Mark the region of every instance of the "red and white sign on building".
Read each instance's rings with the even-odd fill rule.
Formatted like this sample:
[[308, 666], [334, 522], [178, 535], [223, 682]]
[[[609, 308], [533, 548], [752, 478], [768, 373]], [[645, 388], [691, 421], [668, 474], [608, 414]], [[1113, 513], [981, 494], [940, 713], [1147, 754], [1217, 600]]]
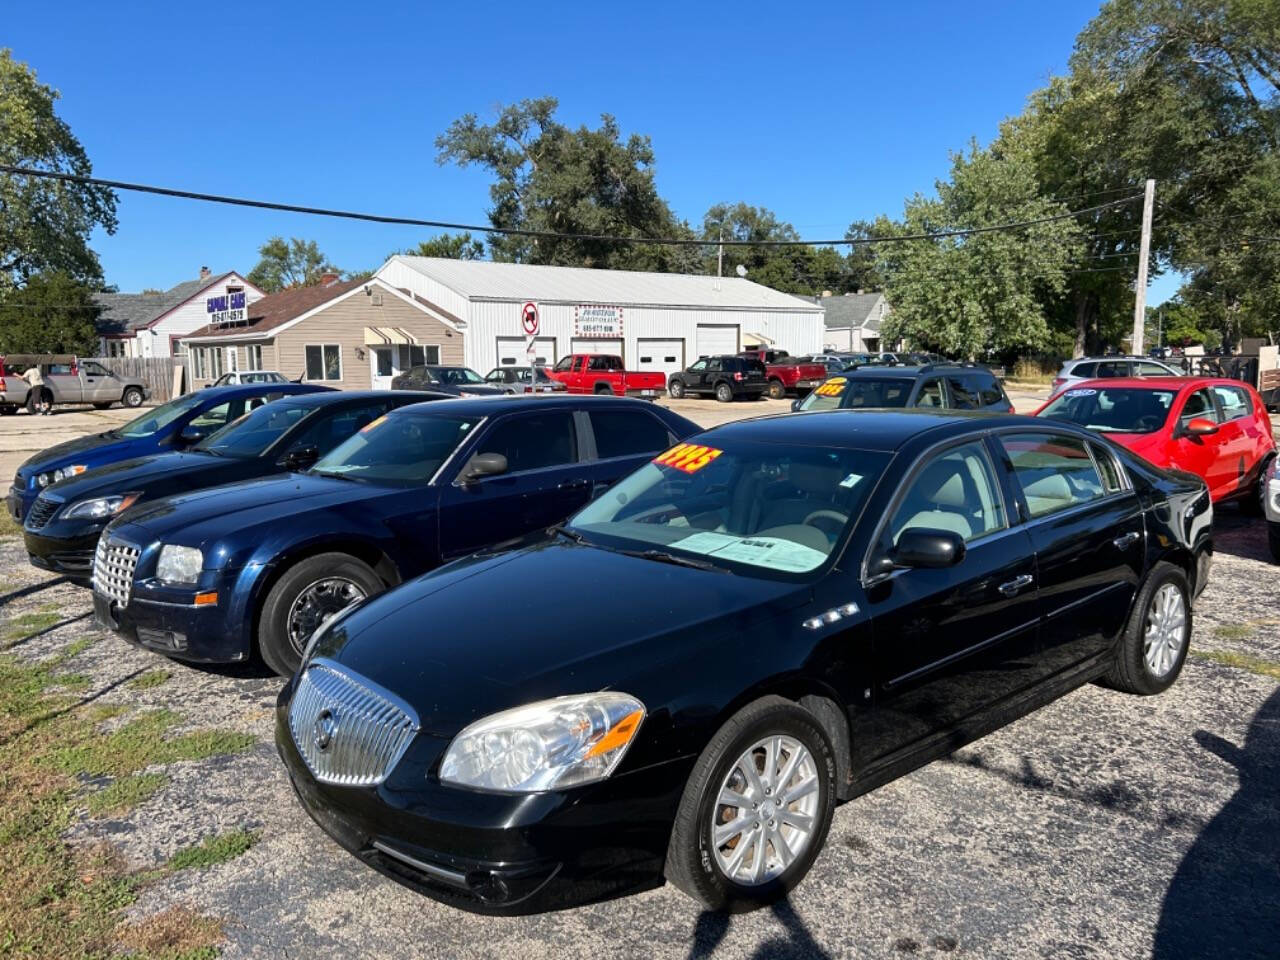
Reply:
[[538, 307], [535, 302], [525, 302], [522, 308], [521, 315], [522, 328], [527, 336], [532, 337], [537, 335], [540, 324]]
[[623, 307], [614, 305], [583, 304], [574, 307], [573, 334], [574, 338], [623, 338]]

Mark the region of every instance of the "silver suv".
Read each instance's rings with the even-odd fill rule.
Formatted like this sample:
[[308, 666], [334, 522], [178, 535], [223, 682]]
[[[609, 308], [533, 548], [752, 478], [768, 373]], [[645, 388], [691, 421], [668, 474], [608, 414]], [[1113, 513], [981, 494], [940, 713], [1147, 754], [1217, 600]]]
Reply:
[[1087, 357], [1066, 361], [1052, 383], [1052, 393], [1056, 394], [1066, 387], [1076, 382], [1089, 379], [1160, 376], [1185, 376], [1184, 372], [1162, 362], [1143, 357], [1108, 356], [1104, 357]]

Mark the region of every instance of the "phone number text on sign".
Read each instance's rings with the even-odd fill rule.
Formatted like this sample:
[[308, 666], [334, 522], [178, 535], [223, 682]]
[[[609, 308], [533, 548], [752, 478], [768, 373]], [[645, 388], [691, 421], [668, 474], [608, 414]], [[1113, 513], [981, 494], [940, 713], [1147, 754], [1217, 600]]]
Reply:
[[721, 450], [697, 444], [682, 443], [677, 445], [655, 458], [653, 462], [658, 465], [674, 468], [692, 474], [706, 466], [722, 454]]

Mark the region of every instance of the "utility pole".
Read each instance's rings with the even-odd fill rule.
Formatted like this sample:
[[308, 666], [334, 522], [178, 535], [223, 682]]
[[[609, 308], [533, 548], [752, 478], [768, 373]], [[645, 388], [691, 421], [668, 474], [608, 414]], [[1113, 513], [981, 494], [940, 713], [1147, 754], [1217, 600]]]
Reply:
[[723, 253], [723, 223], [719, 227], [719, 239], [717, 269], [717, 277], [722, 277]]
[[1143, 340], [1145, 321], [1146, 290], [1148, 281], [1149, 251], [1154, 199], [1155, 179], [1146, 179], [1138, 269], [1135, 290], [1135, 305], [1132, 348], [1135, 355], [1141, 355], [1143, 351]]

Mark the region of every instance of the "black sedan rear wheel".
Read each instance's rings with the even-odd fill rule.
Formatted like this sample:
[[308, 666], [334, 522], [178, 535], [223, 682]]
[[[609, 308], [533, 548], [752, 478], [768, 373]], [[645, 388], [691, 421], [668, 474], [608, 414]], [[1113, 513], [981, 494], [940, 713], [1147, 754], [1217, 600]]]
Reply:
[[665, 875], [675, 886], [711, 909], [746, 907], [772, 902], [785, 896], [807, 874], [823, 844], [830, 825], [834, 803], [835, 761], [831, 743], [815, 717], [794, 703], [776, 696], [754, 701], [728, 720], [702, 752], [689, 778], [677, 814], [668, 851]]
[[1189, 585], [1185, 573], [1174, 565], [1163, 562], [1156, 565], [1139, 591], [1112, 667], [1104, 679], [1108, 685], [1125, 692], [1146, 695], [1158, 694], [1169, 688], [1177, 679], [1187, 656], [1192, 627], [1192, 616]]
[[351, 604], [382, 591], [385, 586], [375, 572], [361, 561], [347, 554], [334, 552], [306, 558], [285, 571], [269, 591], [258, 621], [258, 644], [263, 659], [278, 675], [289, 676], [298, 669], [308, 639], [325, 621]]

